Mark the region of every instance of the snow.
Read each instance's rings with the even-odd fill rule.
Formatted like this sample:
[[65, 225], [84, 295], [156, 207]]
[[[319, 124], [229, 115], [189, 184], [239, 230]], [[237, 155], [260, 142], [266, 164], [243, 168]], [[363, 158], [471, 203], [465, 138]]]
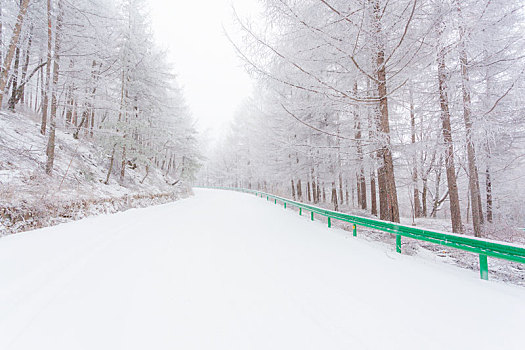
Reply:
[[[46, 151], [47, 137], [41, 135], [37, 115], [20, 106], [19, 111], [15, 113], [4, 111], [0, 112], [0, 236], [33, 228], [51, 225], [56, 222], [94, 214], [101, 211], [111, 211], [127, 205], [143, 205], [149, 198], [170, 194], [174, 196], [185, 195], [188, 189], [185, 181], [179, 182], [177, 186], [170, 186], [176, 180], [152, 166], [146, 178], [144, 167], [140, 166], [135, 169], [127, 167], [124, 182], [118, 182], [119, 172], [116, 165], [108, 184], [104, 184], [109, 166], [109, 159], [103, 149], [95, 140], [81, 133], [79, 140], [74, 139], [70, 129], [56, 130], [56, 153], [54, 173], [52, 177], [45, 174]], [[159, 197], [150, 200], [160, 202]], [[133, 197], [142, 197], [134, 202]]]
[[40, 126], [36, 114], [21, 107], [17, 113], [4, 111], [0, 112], [0, 206], [14, 207], [19, 206], [41, 207], [47, 204], [66, 203], [82, 199], [89, 200], [104, 198], [113, 198], [140, 193], [152, 194], [170, 192], [173, 188], [168, 183], [174, 179], [167, 179], [153, 166], [143, 184], [139, 183], [145, 174], [143, 168], [137, 169], [127, 168], [125, 183], [118, 183], [115, 169], [108, 185], [103, 184], [106, 178], [109, 160], [100, 146], [92, 139], [82, 134], [79, 140], [74, 140], [71, 130], [56, 129], [56, 149], [54, 174], [52, 179], [44, 173], [46, 159], [45, 152], [48, 138], [40, 134]]
[[252, 195], [225, 191], [197, 189], [194, 197], [163, 205], [96, 217], [0, 238], [0, 349], [380, 349], [523, 349], [522, 332], [525, 319], [525, 289], [498, 282], [480, 280], [477, 272], [414, 256], [396, 254], [393, 247], [352, 237], [350, 232], [328, 228], [319, 221], [314, 222]]

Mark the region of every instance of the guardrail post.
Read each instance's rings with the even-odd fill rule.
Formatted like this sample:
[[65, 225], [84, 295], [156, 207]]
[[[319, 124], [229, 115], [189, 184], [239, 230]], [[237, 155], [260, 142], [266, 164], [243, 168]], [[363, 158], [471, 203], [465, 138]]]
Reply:
[[314, 221], [314, 213], [312, 210], [311, 215], [311, 221]]
[[396, 251], [397, 253], [401, 253], [401, 235], [396, 235]]
[[277, 200], [275, 198], [274, 200], [274, 204], [277, 204]]
[[299, 208], [299, 215], [302, 216], [302, 208]]
[[488, 262], [487, 255], [481, 254], [479, 255], [480, 267], [480, 278], [484, 280], [488, 280]]
[[331, 228], [331, 218], [329, 217], [327, 217], [328, 221], [328, 228]]
[[287, 205], [286, 201], [285, 203], [284, 201], [284, 209], [286, 209]]
[[268, 202], [269, 199], [269, 198], [270, 197], [266, 196]]
[[357, 228], [356, 224], [353, 224], [353, 236], [356, 237], [357, 235]]

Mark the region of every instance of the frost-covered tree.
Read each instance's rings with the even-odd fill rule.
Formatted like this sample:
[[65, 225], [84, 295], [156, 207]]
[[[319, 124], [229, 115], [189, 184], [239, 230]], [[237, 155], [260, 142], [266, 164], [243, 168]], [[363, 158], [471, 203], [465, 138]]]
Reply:
[[142, 0], [107, 1], [101, 0], [51, 0], [30, 2], [17, 0], [1, 2], [1, 27], [3, 37], [12, 37], [10, 46], [2, 46], [1, 58], [6, 58], [2, 63], [5, 68], [1, 73], [3, 85], [4, 106], [14, 112], [18, 110], [39, 115], [41, 120], [41, 133], [48, 137], [46, 171], [51, 177], [54, 173], [55, 147], [56, 129], [61, 129], [74, 138], [87, 140], [96, 144], [108, 160], [105, 183], [110, 183], [113, 174], [122, 185], [126, 182], [126, 169], [139, 169], [144, 175], [143, 182], [154, 168], [162, 173], [167, 183], [173, 184], [179, 181], [192, 179], [200, 161], [193, 122], [172, 69], [167, 62], [167, 54], [156, 46], [150, 26], [146, 2]]
[[[242, 34], [231, 41], [250, 73], [259, 81], [249, 108], [245, 106], [233, 123], [231, 132], [207, 165], [206, 180], [212, 183], [258, 187], [308, 201], [367, 210], [383, 219], [398, 221], [400, 215], [416, 218], [428, 216], [449, 218], [453, 232], [471, 232], [478, 236], [493, 229], [487, 222], [505, 220], [521, 206], [508, 200], [512, 186], [505, 181], [516, 178], [524, 148], [519, 133], [523, 131], [523, 110], [518, 94], [523, 91], [522, 79], [525, 66], [522, 4], [518, 1], [401, 0], [305, 1], [266, 0], [262, 20], [250, 21], [235, 17]], [[521, 214], [513, 222], [522, 221], [525, 217]]]

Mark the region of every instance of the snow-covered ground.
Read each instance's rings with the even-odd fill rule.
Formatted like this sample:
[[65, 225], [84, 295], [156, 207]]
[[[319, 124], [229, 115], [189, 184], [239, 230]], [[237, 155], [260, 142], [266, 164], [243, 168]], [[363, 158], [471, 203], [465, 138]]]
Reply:
[[[164, 194], [184, 195], [187, 190], [185, 184], [179, 188], [171, 185], [175, 180], [152, 167], [147, 176], [144, 167], [127, 167], [125, 179], [121, 184], [118, 180], [118, 169], [114, 169], [108, 184], [104, 184], [109, 164], [109, 159], [105, 151], [90, 137], [83, 132], [78, 140], [74, 139], [70, 129], [58, 128], [56, 135], [56, 156], [53, 177], [46, 175], [45, 170], [47, 137], [40, 134], [40, 123], [35, 114], [28, 111], [12, 113], [3, 110], [0, 114], [0, 235], [27, 230], [28, 227], [39, 227], [61, 221], [113, 209], [126, 203], [129, 196], [152, 196]], [[83, 201], [87, 203], [82, 210], [76, 210]], [[68, 218], [55, 218], [63, 213], [67, 214]], [[104, 201], [116, 203], [100, 203]]]
[[476, 272], [437, 262], [418, 255], [411, 256], [395, 254], [393, 247], [352, 237], [350, 232], [328, 228], [319, 221], [315, 222], [248, 194], [196, 189], [195, 196], [174, 203], [91, 218], [34, 231], [0, 238], [0, 349], [360, 349], [523, 349], [523, 326], [525, 322], [525, 289], [492, 281], [482, 281]]
[[65, 130], [57, 129], [56, 142], [56, 155], [53, 177], [45, 175], [46, 150], [47, 138], [39, 133], [39, 123], [33, 114], [12, 113], [3, 111], [0, 114], [0, 195], [0, 205], [14, 205], [20, 202], [27, 203], [76, 199], [81, 198], [112, 198], [128, 194], [143, 193], [158, 193], [167, 191], [171, 188], [160, 173], [153, 169], [142, 185], [140, 181], [145, 175], [144, 170], [127, 169], [125, 182], [119, 185], [117, 170], [111, 177], [108, 185], [103, 184], [106, 178], [109, 160], [107, 156], [100, 147], [95, 144], [92, 139], [82, 133], [80, 140], [75, 140], [72, 135], [72, 130]]

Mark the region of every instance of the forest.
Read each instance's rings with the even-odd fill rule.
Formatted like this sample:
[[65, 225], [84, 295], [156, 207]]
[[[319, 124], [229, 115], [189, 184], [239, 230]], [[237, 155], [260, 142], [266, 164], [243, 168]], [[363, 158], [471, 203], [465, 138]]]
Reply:
[[100, 0], [3, 0], [0, 7], [0, 101], [2, 117], [0, 178], [4, 212], [29, 199], [37, 207], [42, 200], [53, 202], [58, 196], [69, 202], [99, 195], [112, 197], [115, 193], [164, 192], [177, 185], [225, 186], [258, 189], [337, 210], [370, 215], [388, 221], [410, 223], [446, 222], [446, 231], [509, 239], [525, 227], [524, 193], [525, 108], [521, 97], [525, 91], [525, 8], [521, 0], [348, 0], [269, 0], [260, 2], [262, 12], [248, 17], [232, 8], [232, 24], [225, 31], [231, 46], [253, 81], [252, 95], [241, 102], [226, 134], [199, 134], [179, 80], [165, 51], [155, 42], [147, 0], [104, 1]]
[[103, 197], [110, 199], [117, 194], [136, 195], [138, 191], [146, 196], [159, 192], [167, 192], [178, 183], [189, 183], [198, 167], [199, 157], [194, 121], [185, 101], [182, 89], [167, 58], [167, 53], [157, 45], [152, 34], [147, 2], [140, 0], [109, 1], [101, 0], [70, 1], [66, 0], [3, 0], [0, 4], [0, 64], [2, 68], [0, 78], [0, 103], [2, 107], [0, 139], [0, 175], [3, 219], [14, 221], [18, 207], [27, 205], [24, 222], [42, 207], [55, 206], [58, 200], [63, 200], [62, 207], [72, 206], [75, 201], [96, 201]]
[[524, 350], [525, 306], [525, 0], [0, 0], [0, 350], [327, 349]]
[[260, 17], [248, 18], [234, 14], [234, 21], [241, 34], [229, 36], [232, 44], [256, 83], [252, 97], [244, 101], [224, 138], [217, 140], [199, 176], [199, 181], [206, 185], [253, 188], [342, 211], [355, 211], [398, 223], [402, 217], [413, 224], [424, 218], [436, 218], [448, 221], [448, 230], [480, 236], [510, 239], [525, 225], [524, 196], [525, 105], [523, 101], [525, 60], [524, 2], [517, 0], [303, 0], [266, 0]]
[[451, 349], [524, 349], [525, 282], [525, 0], [0, 0], [0, 350], [292, 349]]

